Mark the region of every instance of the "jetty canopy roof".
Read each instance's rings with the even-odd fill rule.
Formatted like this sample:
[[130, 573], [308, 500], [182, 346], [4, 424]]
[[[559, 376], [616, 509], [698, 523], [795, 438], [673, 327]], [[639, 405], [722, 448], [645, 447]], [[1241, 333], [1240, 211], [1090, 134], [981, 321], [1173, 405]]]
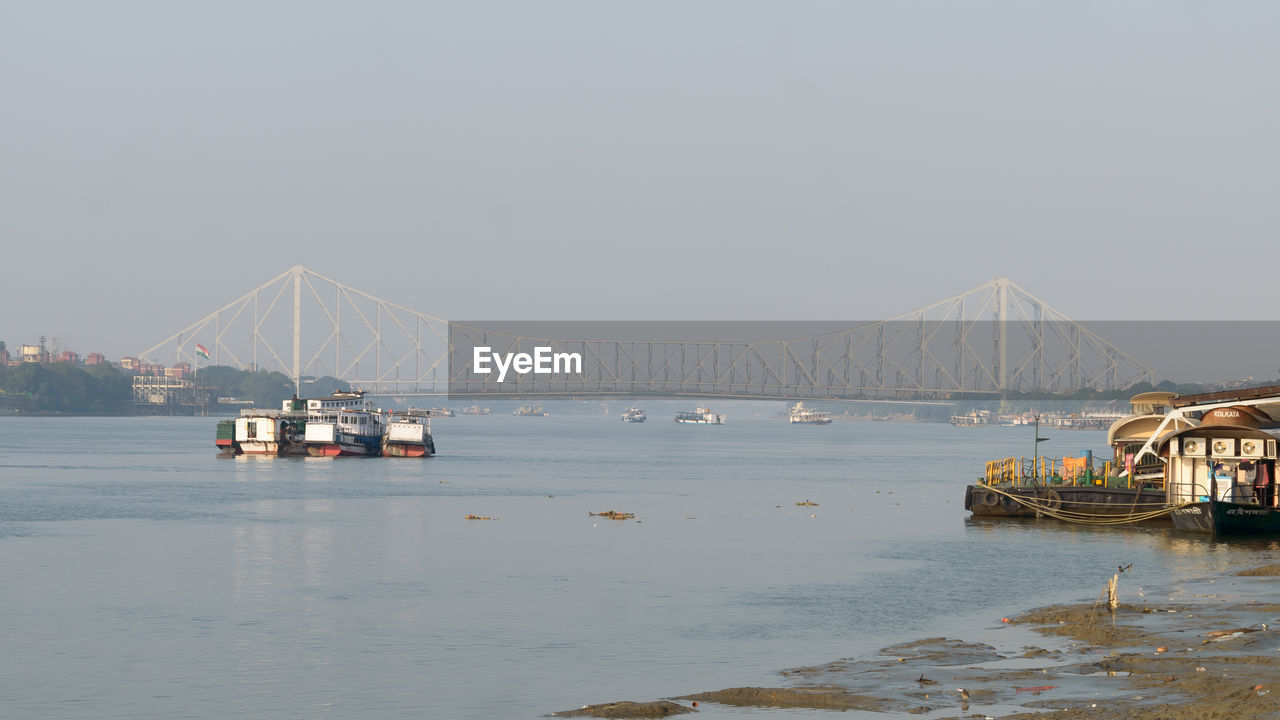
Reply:
[[1280, 385], [1242, 388], [1215, 392], [1176, 396], [1171, 402], [1174, 407], [1180, 408], [1199, 405], [1251, 401], [1247, 404], [1254, 405], [1269, 402], [1280, 404]]
[[[1246, 410], [1249, 417], [1262, 425], [1273, 428], [1280, 424], [1280, 386], [1266, 386], [1175, 397], [1170, 401], [1174, 407], [1162, 420], [1163, 428], [1157, 430], [1156, 435], [1149, 439], [1139, 451], [1139, 457], [1158, 448], [1164, 453], [1167, 440], [1184, 431], [1168, 432], [1169, 428], [1175, 428], [1189, 419], [1199, 425], [1202, 418], [1216, 410]], [[1206, 434], [1231, 426], [1215, 424], [1200, 431]], [[1265, 437], [1275, 437], [1264, 432]]]
[[[1115, 421], [1108, 429], [1107, 442], [1108, 446], [1113, 446], [1118, 443], [1145, 442], [1150, 439], [1158, 431], [1166, 416], [1154, 414], [1150, 415], [1128, 416]], [[1182, 418], [1174, 418], [1172, 425], [1166, 428], [1166, 432], [1172, 432], [1191, 427], [1194, 423]]]
[[1135, 395], [1130, 400], [1133, 413], [1139, 415], [1156, 413], [1156, 408], [1169, 408], [1174, 406], [1172, 400], [1176, 395], [1176, 393], [1165, 391], [1150, 391]]

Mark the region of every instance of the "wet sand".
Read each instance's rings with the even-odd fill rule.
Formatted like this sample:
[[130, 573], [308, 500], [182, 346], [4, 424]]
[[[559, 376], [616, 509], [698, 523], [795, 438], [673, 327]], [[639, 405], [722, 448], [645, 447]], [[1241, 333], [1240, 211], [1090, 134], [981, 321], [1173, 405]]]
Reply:
[[1185, 583], [1159, 601], [1130, 588], [1127, 596], [1122, 575], [1120, 598], [1131, 600], [1110, 613], [1102, 602], [1044, 607], [1007, 620], [1006, 628], [1032, 629], [1044, 642], [1007, 648], [939, 636], [884, 648], [876, 658], [838, 660], [824, 665], [783, 670], [777, 687], [736, 687], [668, 698], [660, 702], [598, 705], [549, 715], [560, 717], [665, 717], [680, 712], [694, 712], [710, 703], [727, 706], [861, 711], [887, 717], [966, 718], [970, 717], [1033, 718], [1052, 710], [1052, 717], [1150, 720], [1251, 719], [1280, 716], [1280, 601], [1280, 565], [1268, 565], [1228, 576]]

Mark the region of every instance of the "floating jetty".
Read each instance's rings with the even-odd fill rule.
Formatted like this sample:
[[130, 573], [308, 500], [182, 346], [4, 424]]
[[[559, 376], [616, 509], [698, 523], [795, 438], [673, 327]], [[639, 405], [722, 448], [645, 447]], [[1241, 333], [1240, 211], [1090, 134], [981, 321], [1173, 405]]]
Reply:
[[215, 444], [220, 454], [228, 456], [242, 455], [291, 456], [309, 455], [323, 457], [354, 455], [361, 456], [429, 457], [436, 453], [430, 430], [430, 419], [436, 412], [428, 410], [388, 411], [373, 407], [361, 393], [339, 392], [325, 398], [285, 400], [279, 410], [250, 408], [242, 410], [241, 417], [217, 421]]
[[1114, 422], [1107, 431], [1113, 457], [1097, 466], [1092, 456], [1053, 458], [1006, 458], [987, 463], [985, 476], [965, 490], [964, 507], [976, 516], [1045, 517], [1082, 524], [1121, 524], [1156, 521], [1171, 522], [1178, 530], [1217, 535], [1252, 534], [1280, 534], [1280, 494], [1276, 490], [1277, 440], [1280, 436], [1280, 385], [1184, 396], [1163, 392], [1144, 393], [1131, 399], [1133, 413]]
[[1096, 473], [1088, 463], [1090, 459], [1086, 456], [1078, 458], [1040, 458], [1036, 461], [1023, 458], [1008, 458], [988, 463], [987, 475], [977, 483], [966, 488], [963, 506], [977, 517], [1049, 517], [1069, 522], [1088, 524], [1120, 524], [1156, 521], [1169, 522], [1169, 512], [1163, 487], [1155, 481], [1116, 477], [1109, 474], [1110, 463], [1104, 463], [1104, 469]]

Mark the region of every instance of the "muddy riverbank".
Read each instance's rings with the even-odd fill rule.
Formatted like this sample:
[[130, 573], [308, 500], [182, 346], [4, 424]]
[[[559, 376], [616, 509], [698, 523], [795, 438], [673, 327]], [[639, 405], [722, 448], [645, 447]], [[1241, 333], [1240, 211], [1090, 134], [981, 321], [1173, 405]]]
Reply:
[[876, 657], [837, 660], [823, 665], [782, 670], [776, 687], [734, 687], [665, 698], [661, 702], [594, 705], [549, 715], [588, 717], [660, 717], [718, 707], [797, 708], [844, 711], [871, 717], [961, 718], [966, 717], [1032, 718], [1051, 710], [1059, 718], [1253, 719], [1280, 715], [1280, 564], [1244, 570], [1234, 575], [1187, 582], [1157, 597], [1121, 585], [1121, 603], [1113, 613], [1101, 602], [1046, 607], [997, 621], [1008, 633], [1008, 642], [969, 642], [958, 638], [934, 637], [886, 647]]

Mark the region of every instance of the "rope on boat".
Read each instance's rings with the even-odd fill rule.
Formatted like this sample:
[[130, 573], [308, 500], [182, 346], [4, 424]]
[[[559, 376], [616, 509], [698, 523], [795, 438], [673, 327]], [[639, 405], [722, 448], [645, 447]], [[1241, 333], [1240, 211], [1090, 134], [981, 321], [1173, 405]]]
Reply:
[[[1049, 517], [1067, 522], [1090, 525], [1121, 525], [1153, 520], [1168, 514], [1172, 511], [1193, 503], [1184, 503], [1177, 505], [1161, 505], [1156, 509], [1122, 515], [1106, 514], [1096, 514], [1065, 510], [1060, 510], [1061, 499], [1054, 490], [1053, 495], [1042, 501], [1040, 497], [1030, 498], [1013, 494], [996, 487], [987, 486], [983, 489], [1010, 499], [1022, 506]], [[1106, 505], [1103, 503], [1072, 503], [1077, 505], [1083, 504]]]

